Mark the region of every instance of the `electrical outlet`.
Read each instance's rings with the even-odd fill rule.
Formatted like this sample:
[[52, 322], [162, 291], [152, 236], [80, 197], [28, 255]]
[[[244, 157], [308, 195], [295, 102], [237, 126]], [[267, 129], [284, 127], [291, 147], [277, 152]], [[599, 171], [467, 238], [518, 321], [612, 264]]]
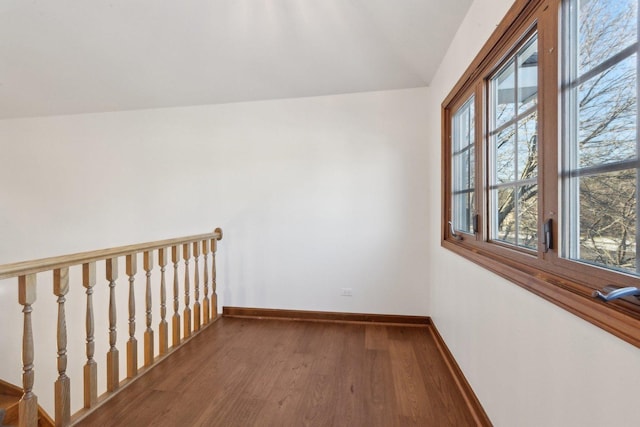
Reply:
[[342, 288], [341, 291], [341, 296], [352, 296], [352, 288]]

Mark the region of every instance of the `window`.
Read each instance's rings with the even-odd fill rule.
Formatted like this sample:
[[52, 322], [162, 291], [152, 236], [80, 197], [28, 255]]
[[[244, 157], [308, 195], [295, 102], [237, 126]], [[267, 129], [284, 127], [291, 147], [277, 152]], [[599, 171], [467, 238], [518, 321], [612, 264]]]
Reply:
[[452, 156], [452, 200], [453, 212], [451, 225], [453, 229], [467, 233], [473, 233], [474, 199], [475, 175], [475, 161], [474, 156], [475, 128], [474, 95], [453, 115]]
[[568, 258], [638, 275], [640, 265], [637, 261], [637, 193], [638, 168], [637, 105], [637, 53], [638, 47], [637, 0], [579, 1], [568, 1], [564, 35], [568, 60], [565, 64], [564, 116], [566, 125], [563, 188], [566, 195], [563, 199], [566, 230], [566, 244], [563, 248], [563, 255]]
[[537, 146], [537, 37], [535, 33], [528, 42], [508, 59], [507, 63], [489, 80], [490, 92], [491, 116], [489, 130], [491, 167], [489, 184], [490, 196], [491, 239], [531, 249], [537, 249], [537, 167], [538, 163]]
[[640, 287], [638, 184], [640, 180], [640, 133], [637, 108], [639, 60], [638, 0], [518, 0], [443, 103], [443, 186], [442, 245], [640, 347], [640, 298], [631, 296], [604, 303], [592, 297], [594, 290], [610, 291], [618, 287]]

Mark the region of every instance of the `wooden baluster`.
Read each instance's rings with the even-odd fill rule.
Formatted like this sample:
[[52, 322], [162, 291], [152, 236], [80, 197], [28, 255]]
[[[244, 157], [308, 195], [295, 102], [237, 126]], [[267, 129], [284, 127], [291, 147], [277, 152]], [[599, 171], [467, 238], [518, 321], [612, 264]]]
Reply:
[[172, 261], [174, 265], [174, 278], [173, 282], [174, 294], [174, 313], [172, 319], [172, 343], [173, 347], [179, 346], [180, 342], [180, 330], [181, 326], [179, 310], [179, 284], [178, 271], [180, 256], [180, 246], [172, 246]]
[[54, 387], [55, 391], [54, 399], [55, 415], [55, 426], [65, 426], [70, 424], [70, 378], [66, 375], [67, 363], [67, 334], [65, 310], [65, 296], [68, 292], [69, 288], [69, 268], [62, 268], [53, 270], [53, 292], [57, 297], [58, 308], [57, 327], [57, 364], [59, 375]]
[[135, 294], [134, 277], [137, 272], [137, 254], [131, 254], [126, 256], [126, 273], [129, 279], [129, 317], [128, 321], [129, 325], [129, 338], [127, 344], [127, 377], [132, 378], [136, 376], [138, 371], [137, 340], [135, 337]]
[[191, 244], [183, 244], [183, 257], [185, 264], [185, 278], [184, 282], [185, 290], [185, 308], [183, 312], [184, 322], [184, 338], [187, 338], [191, 336], [191, 319], [190, 298], [189, 289], [190, 285], [189, 272], [189, 260], [191, 256]]
[[208, 259], [209, 247], [208, 240], [204, 240], [202, 243], [202, 249], [204, 260], [203, 273], [204, 287], [203, 310], [203, 323], [207, 325], [210, 321], [210, 308], [208, 284]]
[[195, 263], [194, 270], [195, 268], [194, 277], [194, 308], [193, 312], [194, 320], [194, 330], [199, 332], [201, 325], [201, 321], [200, 310], [201, 308], [199, 300], [199, 261], [200, 249], [199, 242], [193, 242], [193, 251]]
[[211, 314], [214, 319], [217, 317], [217, 296], [216, 289], [217, 291], [216, 272], [216, 259], [217, 243], [217, 239], [212, 239], [211, 242], [212, 264], [212, 269], [211, 286], [212, 290], [211, 301]]
[[159, 352], [161, 356], [168, 352], [168, 325], [166, 319], [166, 293], [165, 270], [167, 263], [167, 251], [164, 247], [158, 250], [158, 262], [161, 268], [161, 282], [160, 287], [161, 301], [160, 306], [161, 320], [159, 324]]
[[95, 262], [83, 264], [83, 285], [86, 289], [87, 300], [86, 301], [86, 351], [87, 361], [84, 367], [84, 407], [89, 408], [93, 406], [97, 403], [97, 364], [94, 358], [95, 347], [94, 336], [94, 315], [92, 295], [93, 295], [93, 288], [96, 283], [96, 266]]
[[24, 319], [23, 330], [22, 356], [23, 366], [23, 374], [22, 379], [24, 392], [19, 404], [19, 427], [33, 427], [37, 426], [38, 410], [37, 396], [33, 393], [34, 377], [34, 348], [32, 324], [31, 318], [32, 306], [36, 299], [36, 274], [30, 274], [19, 277], [19, 304], [23, 306]]
[[116, 346], [117, 337], [116, 322], [116, 317], [117, 313], [116, 306], [115, 284], [118, 274], [118, 258], [106, 259], [106, 275], [109, 282], [110, 293], [109, 304], [109, 338], [110, 348], [107, 354], [107, 390], [111, 392], [116, 390], [119, 386], [119, 352]]
[[151, 271], [153, 268], [153, 251], [144, 251], [144, 269], [146, 273], [146, 291], [145, 295], [146, 313], [146, 329], [144, 335], [144, 365], [149, 366], [153, 364], [154, 356], [154, 332], [151, 327], [152, 323], [152, 305], [151, 282]]

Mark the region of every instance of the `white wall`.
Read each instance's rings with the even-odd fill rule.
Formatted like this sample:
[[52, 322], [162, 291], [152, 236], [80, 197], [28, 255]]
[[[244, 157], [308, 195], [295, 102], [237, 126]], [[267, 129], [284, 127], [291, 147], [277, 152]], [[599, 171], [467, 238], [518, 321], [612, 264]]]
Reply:
[[[448, 345], [496, 426], [629, 426], [638, 424], [634, 409], [640, 394], [640, 350], [532, 294], [441, 248], [435, 239], [429, 239], [430, 313]], [[430, 206], [440, 206], [440, 104], [512, 4], [512, 0], [475, 0], [438, 71], [431, 87], [426, 115], [429, 130], [428, 179], [431, 190], [428, 194]], [[440, 210], [433, 208], [429, 210], [429, 235], [440, 235]]]
[[[426, 257], [428, 193], [424, 115], [428, 90], [423, 89], [196, 107], [0, 121], [0, 263], [206, 232], [220, 226], [225, 230], [218, 257], [220, 305], [356, 312], [427, 315]], [[44, 277], [34, 314], [38, 331], [49, 329], [47, 340], [40, 339], [36, 353], [37, 389], [42, 401], [49, 403], [55, 371], [54, 297]], [[0, 377], [19, 383], [19, 328], [4, 328], [0, 338]], [[95, 306], [101, 313], [96, 320], [97, 362], [105, 367], [107, 282], [99, 280]], [[0, 282], [0, 324], [21, 324], [14, 285]], [[84, 319], [78, 316], [68, 321], [74, 345], [70, 351], [71, 364], [80, 366], [83, 362]], [[80, 277], [72, 283], [68, 312], [84, 313]], [[120, 294], [119, 349], [124, 358], [126, 334], [126, 293]], [[74, 407], [79, 406], [81, 372], [74, 368], [70, 373], [74, 386]], [[138, 295], [138, 339], [141, 344], [145, 313]], [[126, 290], [124, 263], [121, 259], [119, 289]], [[339, 296], [342, 287], [353, 288], [353, 297]], [[138, 291], [143, 291], [143, 272], [137, 274]], [[157, 304], [153, 324], [158, 320]]]

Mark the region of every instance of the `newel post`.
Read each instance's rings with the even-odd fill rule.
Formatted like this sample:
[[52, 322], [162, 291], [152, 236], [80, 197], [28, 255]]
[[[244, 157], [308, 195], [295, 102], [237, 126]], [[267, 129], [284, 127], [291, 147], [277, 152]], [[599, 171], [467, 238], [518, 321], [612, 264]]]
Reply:
[[211, 313], [214, 320], [217, 316], [217, 281], [216, 261], [217, 241], [222, 239], [223, 233], [221, 228], [217, 228], [213, 231], [218, 234], [219, 234], [220, 238], [215, 238], [211, 240], [212, 267], [211, 288], [212, 286], [211, 307]]
[[36, 274], [30, 274], [19, 277], [19, 302], [23, 307], [24, 318], [23, 333], [22, 358], [23, 364], [23, 387], [24, 393], [19, 403], [19, 423], [20, 427], [33, 427], [37, 426], [38, 410], [37, 396], [33, 393], [34, 377], [34, 343], [31, 317], [32, 305], [36, 299]]

